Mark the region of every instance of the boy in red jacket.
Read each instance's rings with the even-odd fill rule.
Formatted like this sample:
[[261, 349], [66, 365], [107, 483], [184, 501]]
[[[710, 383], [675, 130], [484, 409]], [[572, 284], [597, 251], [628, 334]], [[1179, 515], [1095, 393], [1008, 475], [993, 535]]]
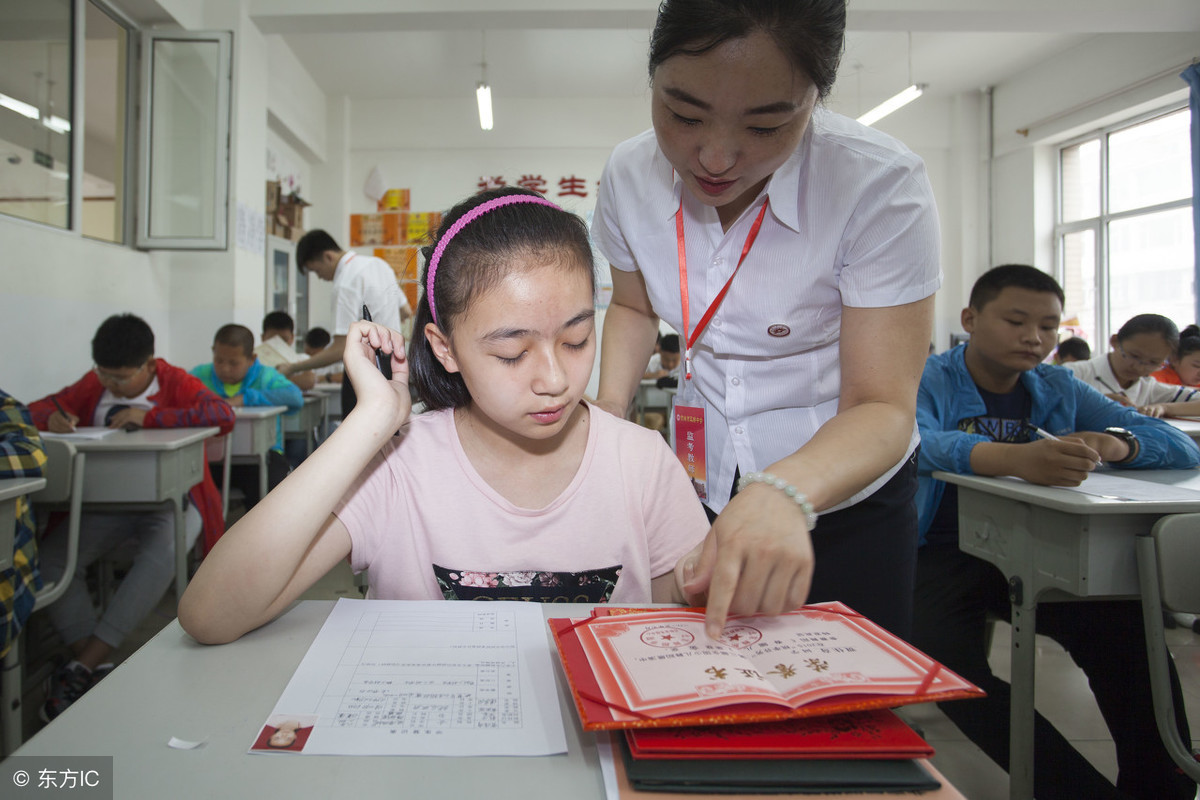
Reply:
[[[157, 604], [174, 577], [175, 528], [172, 510], [110, 514], [88, 513], [82, 517], [76, 575], [65, 595], [48, 609], [51, 620], [76, 657], [59, 671], [43, 710], [43, 718], [53, 719], [112, 668], [106, 661], [124, 638]], [[110, 316], [98, 329], [92, 341], [93, 368], [76, 383], [29, 405], [33, 420], [38, 429], [59, 432], [72, 431], [76, 424], [127, 428], [220, 427], [222, 434], [232, 430], [235, 420], [232, 408], [186, 371], [154, 357], [154, 335], [147, 322], [131, 314]], [[134, 561], [102, 617], [97, 621], [84, 578], [89, 564], [132, 539], [135, 545]], [[207, 469], [201, 482], [190, 489], [188, 511], [189, 547], [203, 525], [206, 551], [224, 531], [220, 495]], [[50, 536], [41, 548], [42, 574], [46, 580], [58, 580], [66, 564], [65, 536]]]

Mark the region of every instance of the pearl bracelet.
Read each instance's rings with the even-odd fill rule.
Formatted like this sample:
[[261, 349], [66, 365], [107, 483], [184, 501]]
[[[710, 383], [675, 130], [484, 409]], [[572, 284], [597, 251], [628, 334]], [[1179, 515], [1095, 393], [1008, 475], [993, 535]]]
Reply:
[[751, 472], [740, 477], [738, 483], [739, 492], [752, 483], [764, 483], [782, 491], [798, 505], [803, 512], [809, 530], [814, 529], [817, 523], [818, 515], [809, 499], [793, 485], [787, 483], [784, 479], [767, 472]]

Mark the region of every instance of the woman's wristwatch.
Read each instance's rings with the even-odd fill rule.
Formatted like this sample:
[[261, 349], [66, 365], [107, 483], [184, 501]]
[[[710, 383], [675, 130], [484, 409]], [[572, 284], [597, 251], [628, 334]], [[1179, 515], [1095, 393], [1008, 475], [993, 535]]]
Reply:
[[1125, 442], [1130, 450], [1128, 454], [1125, 458], [1112, 463], [1121, 464], [1129, 463], [1134, 460], [1138, 455], [1140, 451], [1140, 445], [1136, 436], [1130, 431], [1121, 427], [1109, 427], [1104, 429], [1104, 433], [1115, 437]]

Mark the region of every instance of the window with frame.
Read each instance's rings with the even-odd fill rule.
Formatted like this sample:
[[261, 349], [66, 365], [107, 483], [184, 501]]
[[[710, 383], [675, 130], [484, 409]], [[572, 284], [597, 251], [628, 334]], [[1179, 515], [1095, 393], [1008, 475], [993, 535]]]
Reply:
[[[107, 0], [0, 0], [0, 34], [6, 58], [0, 60], [0, 214], [68, 230], [89, 238], [153, 249], [228, 249], [228, 184], [231, 53], [232, 34], [227, 31], [142, 31]], [[140, 127], [134, 113], [139, 77], [142, 97]]]
[[1057, 273], [1066, 295], [1064, 322], [1092, 343], [1094, 352], [1104, 352], [1107, 339], [1128, 319], [1140, 313], [1158, 313], [1173, 319], [1180, 328], [1194, 321], [1195, 293], [1189, 126], [1190, 116], [1186, 106], [1159, 112], [1098, 131], [1059, 147], [1058, 216], [1055, 230]]

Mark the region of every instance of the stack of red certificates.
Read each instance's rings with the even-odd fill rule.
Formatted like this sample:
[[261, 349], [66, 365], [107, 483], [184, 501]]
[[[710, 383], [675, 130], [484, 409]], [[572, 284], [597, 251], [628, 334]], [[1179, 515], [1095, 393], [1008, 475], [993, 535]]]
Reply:
[[918, 762], [934, 751], [890, 709], [903, 705], [981, 696], [983, 691], [841, 603], [823, 603], [778, 616], [731, 616], [719, 640], [706, 636], [703, 609], [599, 610], [585, 619], [551, 619], [550, 623], [584, 730], [623, 730], [615, 739], [630, 783], [637, 789], [650, 791], [771, 793], [827, 791], [909, 792], [936, 789], [938, 784]]

